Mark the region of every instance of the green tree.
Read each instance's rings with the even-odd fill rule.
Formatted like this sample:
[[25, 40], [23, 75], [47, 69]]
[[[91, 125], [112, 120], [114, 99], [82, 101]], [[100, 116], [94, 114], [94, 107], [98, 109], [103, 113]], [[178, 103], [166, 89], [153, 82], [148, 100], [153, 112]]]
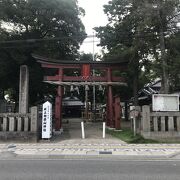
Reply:
[[[18, 92], [18, 78], [14, 81], [14, 77], [19, 77], [19, 66], [22, 64], [27, 64], [30, 69], [30, 94], [32, 103], [38, 100], [46, 92], [47, 94], [47, 86], [42, 84], [42, 70], [31, 56], [32, 53], [36, 53], [40, 55], [53, 58], [70, 60], [69, 59], [75, 60], [78, 56], [79, 58], [78, 49], [86, 36], [84, 26], [81, 21], [80, 16], [84, 14], [84, 10], [79, 7], [76, 0], [4, 0], [0, 0], [0, 56], [1, 66], [0, 70], [1, 86], [6, 89], [12, 87]], [[6, 86], [3, 84], [4, 76], [8, 82]], [[13, 73], [10, 74], [11, 70]]]
[[[172, 53], [170, 56], [169, 51], [169, 38], [170, 40], [173, 35], [174, 37], [175, 32], [179, 31], [177, 28], [177, 23], [179, 19], [180, 11], [179, 6], [180, 8], [180, 1], [178, 0], [160, 0], [156, 1], [150, 0], [152, 1], [146, 1], [145, 7], [147, 8], [145, 15], [146, 15], [147, 23], [146, 23], [148, 27], [153, 29], [152, 33], [156, 34], [156, 43], [153, 43], [154, 49], [154, 53], [153, 53], [155, 60], [156, 58], [156, 63], [159, 63], [160, 67], [161, 67], [158, 75], [160, 76], [162, 81], [162, 85], [161, 92], [164, 93], [169, 93], [171, 83], [170, 82], [170, 68], [171, 70], [170, 63], [170, 59], [172, 59]], [[158, 50], [160, 52], [158, 56], [157, 54]], [[151, 48], [150, 46], [149, 49]]]
[[[79, 47], [85, 37], [84, 27], [79, 17], [83, 13], [82, 9], [78, 7], [76, 0], [50, 0], [52, 1], [46, 0], [2, 0], [0, 3], [0, 20], [5, 24], [10, 25], [12, 29], [12, 33], [11, 40], [15, 39], [18, 40], [22, 39], [27, 41], [27, 43], [23, 41], [23, 45], [34, 45], [39, 46], [34, 48], [34, 52], [37, 52], [50, 57], [57, 58], [73, 59], [77, 56]], [[56, 39], [53, 43], [51, 38]]]
[[79, 60], [82, 61], [88, 61], [86, 62], [90, 61], [93, 61], [93, 54], [91, 53], [84, 53], [84, 52], [80, 54], [80, 56]]
[[[142, 73], [147, 77], [152, 78], [156, 73], [156, 77], [161, 77], [162, 81], [162, 93], [169, 93], [169, 78], [170, 74], [168, 51], [168, 44], [170, 37], [174, 35], [173, 29], [177, 30], [177, 19], [179, 15], [179, 7], [180, 3], [179, 0], [156, 0], [158, 1], [150, 0], [144, 0], [140, 1], [136, 0], [111, 0], [108, 4], [104, 6], [104, 10], [105, 14], [107, 14], [109, 22], [106, 26], [96, 28], [97, 35], [101, 40], [100, 45], [109, 51], [105, 54], [104, 59], [111, 59], [119, 61], [123, 59], [128, 59], [130, 63], [129, 70], [129, 78], [134, 80], [133, 90], [134, 88], [135, 106], [137, 103], [137, 95], [139, 78]], [[158, 64], [158, 70], [154, 66]], [[142, 71], [142, 66], [144, 70]]]
[[175, 92], [180, 90], [180, 71], [179, 73], [180, 65], [180, 33], [178, 32], [173, 35], [169, 41], [168, 46], [169, 51], [168, 52], [169, 64], [168, 62], [169, 68], [169, 78], [171, 91], [174, 92], [175, 90]]
[[104, 59], [115, 60], [119, 61], [123, 60], [129, 60], [129, 69], [128, 76], [134, 81], [130, 80], [130, 87], [133, 84], [133, 89], [135, 99], [134, 103], [136, 106], [138, 102], [137, 100], [138, 82], [139, 74], [141, 69], [140, 64], [140, 60], [146, 60], [145, 55], [147, 51], [143, 38], [141, 38], [142, 34], [140, 32], [143, 28], [142, 24], [143, 22], [142, 18], [143, 14], [139, 12], [141, 6], [141, 2], [137, 1], [122, 1], [114, 0], [109, 2], [109, 4], [104, 6], [104, 11], [108, 16], [109, 23], [104, 27], [96, 28], [97, 35], [101, 40], [100, 45], [104, 47], [104, 48], [108, 50], [108, 54], [105, 54]]

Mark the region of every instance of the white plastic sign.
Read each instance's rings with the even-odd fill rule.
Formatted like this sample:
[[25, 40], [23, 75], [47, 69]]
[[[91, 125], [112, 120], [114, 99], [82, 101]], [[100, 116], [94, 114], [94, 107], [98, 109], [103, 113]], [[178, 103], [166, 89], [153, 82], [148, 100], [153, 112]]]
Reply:
[[52, 105], [51, 103], [47, 101], [47, 103], [46, 101], [43, 105], [42, 114], [42, 139], [47, 139], [51, 138], [52, 134]]
[[179, 95], [174, 94], [168, 95], [170, 94], [154, 94], [152, 99], [153, 111], [179, 111]]

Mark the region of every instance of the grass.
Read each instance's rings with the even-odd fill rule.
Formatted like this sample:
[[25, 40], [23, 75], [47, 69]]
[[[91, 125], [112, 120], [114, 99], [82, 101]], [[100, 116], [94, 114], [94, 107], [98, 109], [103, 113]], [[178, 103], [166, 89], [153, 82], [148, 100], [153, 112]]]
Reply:
[[148, 144], [153, 143], [161, 143], [158, 141], [149, 139], [145, 139], [140, 135], [138, 134], [134, 136], [134, 134], [132, 130], [128, 129], [124, 129], [121, 131], [116, 131], [107, 129], [106, 132], [114, 137], [115, 137], [130, 144], [144, 144], [148, 143], [146, 144], [150, 143]]

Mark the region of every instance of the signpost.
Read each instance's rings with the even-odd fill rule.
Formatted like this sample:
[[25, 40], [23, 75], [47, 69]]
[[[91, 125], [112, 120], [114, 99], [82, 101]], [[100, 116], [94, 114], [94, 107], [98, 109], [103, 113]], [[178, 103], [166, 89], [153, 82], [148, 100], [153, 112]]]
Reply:
[[179, 111], [179, 95], [175, 94], [154, 94], [152, 98], [153, 111]]
[[47, 103], [46, 101], [43, 105], [42, 120], [42, 139], [50, 139], [52, 136], [52, 105], [51, 103], [47, 101]]

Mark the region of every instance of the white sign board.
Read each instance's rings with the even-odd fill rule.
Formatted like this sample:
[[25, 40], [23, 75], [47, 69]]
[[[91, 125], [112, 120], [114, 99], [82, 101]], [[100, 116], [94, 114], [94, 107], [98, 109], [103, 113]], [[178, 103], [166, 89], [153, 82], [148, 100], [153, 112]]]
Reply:
[[179, 111], [179, 95], [173, 94], [174, 95], [164, 94], [154, 94], [152, 98], [152, 101], [153, 111]]
[[42, 139], [47, 139], [51, 138], [52, 134], [52, 105], [51, 103], [47, 101], [47, 103], [46, 101], [43, 105], [42, 114]]

